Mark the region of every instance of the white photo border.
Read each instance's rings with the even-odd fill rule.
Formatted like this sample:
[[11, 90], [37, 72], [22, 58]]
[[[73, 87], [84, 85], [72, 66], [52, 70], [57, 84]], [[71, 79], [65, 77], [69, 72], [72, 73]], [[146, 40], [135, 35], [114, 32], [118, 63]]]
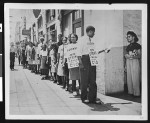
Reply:
[[[148, 110], [147, 111], [148, 105], [147, 107], [148, 103], [147, 96], [148, 98], [147, 87], [147, 39], [147, 4], [110, 4], [112, 5], [106, 4], [63, 4], [57, 3], [59, 4], [51, 3], [46, 3], [48, 4], [42, 3], [29, 3], [31, 4], [23, 3], [5, 3], [4, 8], [4, 18], [5, 26], [4, 24], [5, 30], [5, 56], [5, 104], [5, 115], [6, 119], [40, 119], [45, 120], [49, 119], [53, 120], [58, 119], [56, 120], [62, 119], [66, 120], [65, 119], [69, 120], [73, 119], [78, 120], [78, 119], [83, 120], [147, 120], [147, 116]], [[128, 116], [126, 115], [119, 115], [119, 118], [118, 115], [101, 115], [101, 117], [98, 115], [50, 115], [9, 115], [9, 82], [10, 76], [9, 63], [9, 45], [10, 39], [8, 35], [9, 35], [9, 9], [75, 9], [94, 10], [142, 10], [142, 58], [142, 115], [137, 116], [133, 115]]]

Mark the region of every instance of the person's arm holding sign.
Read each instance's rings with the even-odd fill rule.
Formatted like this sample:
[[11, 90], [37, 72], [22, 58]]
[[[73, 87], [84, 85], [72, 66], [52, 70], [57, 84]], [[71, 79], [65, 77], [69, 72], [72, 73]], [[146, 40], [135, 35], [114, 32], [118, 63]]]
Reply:
[[109, 47], [104, 50], [98, 51], [98, 55], [99, 54], [103, 52], [108, 53], [110, 51], [111, 47], [110, 45]]

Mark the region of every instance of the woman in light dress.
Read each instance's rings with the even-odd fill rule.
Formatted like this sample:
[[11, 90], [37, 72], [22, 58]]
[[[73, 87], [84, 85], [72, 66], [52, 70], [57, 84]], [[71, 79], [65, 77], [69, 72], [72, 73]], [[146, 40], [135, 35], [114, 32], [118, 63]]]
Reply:
[[58, 54], [57, 58], [58, 56], [57, 60], [58, 58], [57, 62], [58, 66], [57, 73], [59, 77], [60, 75], [61, 80], [60, 81], [62, 82], [57, 81], [59, 82], [56, 84], [60, 85], [63, 84], [64, 86], [65, 80], [65, 74], [64, 61], [65, 57], [64, 59], [64, 52], [67, 47], [67, 37], [63, 37], [62, 40], [62, 42], [63, 44], [59, 46], [58, 50]]
[[126, 49], [127, 53], [125, 56], [126, 60], [127, 77], [127, 81], [128, 93], [133, 95], [136, 96], [140, 96], [141, 92], [140, 94], [140, 89], [141, 73], [141, 66], [140, 62], [141, 58], [141, 45], [137, 43], [138, 39], [137, 35], [132, 31], [128, 31], [127, 34], [127, 40], [130, 44], [128, 45]]
[[50, 70], [52, 74], [51, 81], [54, 81], [55, 84], [57, 81], [57, 77], [56, 79], [57, 75], [57, 51], [58, 49], [56, 44], [52, 44], [51, 46], [50, 55], [51, 61], [51, 65]]

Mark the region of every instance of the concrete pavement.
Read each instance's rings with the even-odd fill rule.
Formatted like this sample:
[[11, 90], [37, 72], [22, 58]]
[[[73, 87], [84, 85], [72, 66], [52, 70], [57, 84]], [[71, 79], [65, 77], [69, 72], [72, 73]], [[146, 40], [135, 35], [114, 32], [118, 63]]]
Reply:
[[9, 111], [10, 115], [141, 115], [141, 103], [131, 102], [133, 101], [124, 100], [108, 96], [103, 95], [99, 93], [98, 94], [98, 98], [100, 98], [104, 103], [103, 105], [93, 104], [83, 104], [81, 101], [79, 96], [74, 96], [70, 93], [65, 91], [60, 85], [55, 84], [52, 82], [48, 80], [41, 80], [41, 76], [33, 73], [29, 70], [28, 69], [24, 69], [20, 66], [16, 65], [15, 67], [16, 71], [10, 71], [10, 109]]

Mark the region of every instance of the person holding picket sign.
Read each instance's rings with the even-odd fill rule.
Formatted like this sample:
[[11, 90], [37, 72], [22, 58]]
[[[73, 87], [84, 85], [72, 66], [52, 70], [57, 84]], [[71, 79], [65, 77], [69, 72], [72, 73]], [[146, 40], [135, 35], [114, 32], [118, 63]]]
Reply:
[[93, 39], [95, 32], [95, 28], [93, 26], [89, 26], [86, 28], [86, 32], [87, 36], [86, 36], [82, 39], [78, 42], [80, 42], [79, 59], [80, 74], [81, 86], [81, 99], [83, 103], [96, 103], [100, 104], [102, 103], [100, 99], [99, 101], [97, 98], [97, 92], [96, 75], [96, 65], [98, 65], [97, 53], [98, 54], [104, 52], [109, 52], [109, 49], [102, 50], [100, 51], [96, 51], [96, 46]]
[[70, 41], [71, 41], [67, 48], [67, 52], [66, 54], [67, 60], [69, 71], [69, 79], [72, 80], [72, 89], [73, 95], [77, 95], [80, 93], [77, 93], [76, 82], [77, 80], [79, 83], [79, 90], [80, 88], [80, 82], [79, 67], [79, 63], [78, 56], [79, 50], [78, 52], [79, 47], [77, 42], [78, 38], [79, 37], [75, 34], [73, 32], [70, 36]]

